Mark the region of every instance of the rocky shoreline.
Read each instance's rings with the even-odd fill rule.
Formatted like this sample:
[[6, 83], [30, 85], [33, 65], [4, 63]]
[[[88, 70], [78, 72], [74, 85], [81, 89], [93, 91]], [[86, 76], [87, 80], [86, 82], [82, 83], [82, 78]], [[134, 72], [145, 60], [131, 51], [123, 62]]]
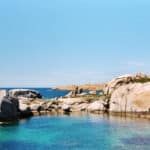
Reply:
[[19, 89], [7, 91], [5, 90], [0, 90], [0, 122], [17, 120], [23, 118], [40, 115], [62, 114], [65, 113], [69, 114], [78, 112], [93, 113], [112, 115], [116, 115], [128, 117], [132, 117], [145, 118], [150, 119], [150, 76], [142, 74], [137, 74], [135, 75], [128, 75], [119, 77], [114, 79], [106, 84], [104, 90], [103, 88], [103, 93], [98, 93], [95, 91], [86, 92], [82, 89], [77, 87], [76, 89], [72, 91], [68, 94], [66, 96], [54, 99], [44, 100], [42, 99], [42, 95], [38, 92], [33, 90], [23, 89]]

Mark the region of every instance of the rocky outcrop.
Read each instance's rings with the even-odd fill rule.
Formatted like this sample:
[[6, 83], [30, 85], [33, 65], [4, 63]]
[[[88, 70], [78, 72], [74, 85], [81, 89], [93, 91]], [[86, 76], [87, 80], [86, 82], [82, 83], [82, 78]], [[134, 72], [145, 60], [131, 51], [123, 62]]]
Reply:
[[28, 105], [29, 101], [35, 98], [41, 97], [41, 96], [38, 92], [31, 90], [25, 90], [20, 89], [16, 90], [12, 90], [8, 91], [4, 90], [0, 90], [0, 121], [4, 121], [15, 120], [24, 117], [28, 117], [32, 115], [32, 111], [31, 108], [34, 108]]
[[87, 109], [87, 110], [92, 112], [93, 111], [104, 111], [104, 109], [105, 109], [103, 104], [101, 100], [97, 101], [96, 101], [90, 104], [89, 105]]
[[77, 85], [74, 90], [70, 91], [65, 97], [74, 97], [83, 93], [83, 89], [78, 87]]
[[146, 75], [139, 73], [141, 74], [132, 75], [128, 75], [119, 77], [114, 79], [108, 83], [105, 89], [105, 93], [109, 98], [108, 103], [110, 112], [128, 113], [139, 112], [149, 112], [150, 110], [150, 76]]
[[104, 97], [94, 98], [92, 99], [83, 97], [80, 97], [76, 98], [63, 98], [58, 100], [60, 106], [63, 105], [68, 106], [66, 107], [70, 108], [70, 111], [92, 111], [90, 112], [95, 111], [105, 111], [106, 109], [105, 103], [105, 99]]
[[124, 85], [115, 90], [112, 94], [110, 100], [110, 109], [108, 110], [115, 112], [119, 112], [123, 113], [130, 112], [149, 112], [150, 110], [150, 83], [136, 83], [132, 84]]
[[104, 112], [126, 113], [134, 114], [137, 113], [145, 113], [145, 112], [150, 114], [150, 77], [146, 75], [142, 74], [137, 74], [135, 75], [128, 75], [116, 78], [109, 82], [108, 83], [104, 90], [104, 93], [98, 94], [94, 91], [92, 91], [88, 94], [81, 89], [77, 88], [65, 97], [58, 98], [45, 101], [46, 100], [38, 99], [41, 98], [40, 93], [33, 90], [12, 90], [8, 92], [4, 90], [0, 92], [0, 120], [10, 119], [14, 119], [31, 116], [35, 114], [37, 115], [46, 114], [49, 112], [57, 112], [55, 113], [62, 112], [79, 112], [83, 111], [88, 112]]
[[126, 75], [115, 78], [106, 84], [104, 91], [105, 94], [110, 95], [118, 88], [124, 85], [136, 83], [145, 83], [150, 82], [150, 76], [140, 73], [139, 73], [135, 75]]
[[[62, 98], [58, 99], [58, 104], [60, 109], [61, 108], [63, 110], [68, 110], [69, 108], [69, 111], [80, 111], [87, 108], [88, 107], [88, 103], [84, 98], [80, 97], [78, 98]], [[86, 108], [82, 108], [85, 107], [86, 106]]]
[[62, 98], [58, 99], [58, 101], [61, 105], [61, 103], [64, 104], [71, 105], [80, 104], [86, 101], [84, 100], [86, 99], [80, 98]]
[[64, 112], [70, 112], [71, 111], [71, 107], [69, 105], [65, 104], [63, 104], [61, 108]]
[[12, 89], [14, 90], [10, 90], [8, 93], [10, 97], [14, 97], [25, 100], [33, 99], [38, 98], [42, 98], [42, 96], [38, 91], [26, 89]]
[[19, 116], [19, 106], [18, 99], [10, 97], [4, 96], [6, 97], [1, 98], [0, 101], [0, 120], [10, 120], [17, 119]]
[[0, 90], [0, 99], [2, 99], [4, 97], [8, 96], [8, 92], [5, 90]]
[[84, 103], [74, 105], [73, 104], [71, 108], [72, 112], [76, 112], [87, 111], [88, 105], [89, 107], [89, 103], [84, 102]]
[[33, 101], [27, 106], [29, 107], [31, 111], [58, 111], [69, 112], [80, 111], [95, 112], [99, 111], [108, 112], [129, 113], [138, 112], [149, 112], [150, 110], [150, 80], [149, 76], [142, 74], [137, 74], [135, 75], [128, 75], [116, 78], [109, 82], [106, 87], [104, 91], [104, 94], [100, 95], [96, 94], [95, 91], [90, 92], [90, 94], [86, 94], [82, 96], [83, 91], [82, 90], [77, 88], [73, 91], [63, 98], [59, 98], [55, 100], [51, 100], [46, 102], [42, 102], [42, 100], [34, 101]]

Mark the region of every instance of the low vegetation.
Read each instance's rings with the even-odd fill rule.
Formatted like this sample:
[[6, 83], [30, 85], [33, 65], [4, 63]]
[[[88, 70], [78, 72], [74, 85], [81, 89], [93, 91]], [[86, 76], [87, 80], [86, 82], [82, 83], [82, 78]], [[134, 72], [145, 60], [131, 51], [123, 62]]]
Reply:
[[140, 79], [135, 79], [135, 82], [138, 83], [143, 83], [150, 82], [150, 78], [138, 78]]

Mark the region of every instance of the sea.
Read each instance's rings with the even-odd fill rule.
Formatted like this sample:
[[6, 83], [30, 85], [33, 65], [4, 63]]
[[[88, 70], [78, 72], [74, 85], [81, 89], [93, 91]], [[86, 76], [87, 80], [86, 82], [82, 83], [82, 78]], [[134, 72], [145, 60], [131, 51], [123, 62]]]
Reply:
[[70, 115], [72, 116], [67, 115], [47, 116], [33, 117], [29, 119], [20, 120], [19, 122], [9, 125], [0, 125], [0, 150], [150, 150], [150, 121], [148, 120], [136, 119], [126, 118], [98, 115], [91, 115], [84, 114], [82, 115]]
[[[117, 117], [105, 115], [90, 114], [84, 113], [72, 113], [74, 114], [53, 115], [33, 117], [9, 124], [4, 124], [0, 125], [0, 150], [150, 150], [150, 120], [142, 119], [137, 119], [121, 117]], [[45, 98], [52, 98], [65, 95], [69, 91], [58, 91], [48, 88], [32, 88], [42, 93]]]
[[43, 99], [47, 99], [59, 97], [67, 95], [70, 91], [66, 90], [56, 90], [52, 88], [27, 88], [22, 87], [18, 88], [0, 88], [1, 90], [5, 89], [5, 90], [20, 89], [28, 89], [35, 90], [41, 93], [41, 94], [43, 98]]

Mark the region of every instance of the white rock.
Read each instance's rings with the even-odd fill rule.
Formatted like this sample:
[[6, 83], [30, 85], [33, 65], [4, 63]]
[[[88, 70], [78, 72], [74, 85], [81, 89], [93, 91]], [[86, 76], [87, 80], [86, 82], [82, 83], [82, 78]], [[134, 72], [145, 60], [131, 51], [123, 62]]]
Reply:
[[137, 83], [125, 85], [120, 87], [113, 92], [111, 96], [110, 103], [110, 111], [117, 112], [138, 112], [149, 111], [150, 109], [150, 82], [146, 83]]
[[6, 90], [5, 90], [0, 90], [0, 99], [1, 99], [9, 94], [8, 93]]
[[62, 106], [62, 110], [65, 111], [70, 111], [70, 106], [66, 104], [63, 104]]
[[90, 111], [99, 111], [104, 110], [104, 105], [103, 107], [102, 101], [96, 101], [90, 104], [89, 105], [87, 109]]
[[58, 99], [59, 102], [69, 105], [73, 105], [77, 103], [81, 103], [84, 102], [84, 99], [80, 98], [62, 98]]

